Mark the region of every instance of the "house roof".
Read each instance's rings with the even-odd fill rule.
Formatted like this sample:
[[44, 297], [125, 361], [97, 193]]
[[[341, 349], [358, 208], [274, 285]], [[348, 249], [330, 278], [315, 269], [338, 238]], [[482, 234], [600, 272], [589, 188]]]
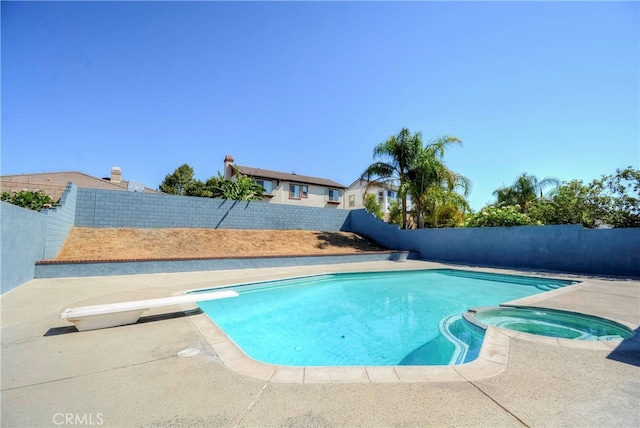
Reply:
[[244, 175], [254, 178], [262, 178], [266, 179], [286, 181], [305, 184], [312, 184], [329, 187], [346, 189], [346, 186], [329, 179], [315, 177], [296, 174], [297, 173], [288, 173], [238, 165], [233, 165], [234, 170]]
[[380, 182], [371, 181], [360, 178], [358, 178], [347, 188], [352, 189], [358, 187], [375, 187], [382, 188], [388, 190], [397, 191], [399, 190], [399, 186], [392, 184]]
[[[55, 172], [26, 174], [8, 175], [0, 176], [0, 180], [4, 182], [16, 183], [24, 183], [25, 187], [35, 186], [39, 185], [58, 186], [66, 187], [68, 182], [73, 182], [77, 187], [95, 188], [111, 190], [127, 190], [129, 181], [123, 180], [119, 182], [113, 182], [108, 178], [97, 178], [81, 172], [73, 171]], [[161, 192], [145, 187], [143, 192], [150, 193], [159, 193]]]

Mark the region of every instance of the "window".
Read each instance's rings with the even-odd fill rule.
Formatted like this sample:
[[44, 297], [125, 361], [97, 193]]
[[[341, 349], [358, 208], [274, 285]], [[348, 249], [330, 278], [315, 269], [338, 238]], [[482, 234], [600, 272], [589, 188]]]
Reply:
[[308, 186], [306, 185], [290, 184], [289, 187], [289, 198], [291, 199], [295, 199], [308, 198]]
[[387, 190], [387, 195], [389, 199], [397, 199], [397, 192], [389, 190], [388, 192]]
[[334, 189], [329, 189], [328, 192], [328, 196], [329, 202], [339, 203], [340, 201], [341, 194], [340, 190]]
[[290, 184], [289, 189], [289, 198], [292, 199], [300, 199], [300, 185], [292, 184]]
[[349, 207], [355, 207], [355, 195], [349, 195]]
[[269, 180], [256, 180], [256, 181], [259, 185], [263, 187], [264, 191], [264, 194], [268, 195], [272, 193], [273, 189], [273, 182]]
[[384, 202], [384, 191], [379, 191], [378, 194], [378, 202], [379, 204], [383, 204]]

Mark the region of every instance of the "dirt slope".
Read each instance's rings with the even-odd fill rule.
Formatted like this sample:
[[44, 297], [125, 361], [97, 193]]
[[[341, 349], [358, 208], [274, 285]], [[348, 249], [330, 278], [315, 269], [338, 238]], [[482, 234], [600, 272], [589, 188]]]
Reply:
[[349, 254], [385, 250], [372, 241], [352, 233], [340, 232], [326, 232], [291, 230], [281, 230], [179, 229], [135, 229], [113, 228], [84, 228], [74, 227], [70, 232], [56, 260], [71, 261], [134, 259], [191, 258], [296, 255], [333, 254]]

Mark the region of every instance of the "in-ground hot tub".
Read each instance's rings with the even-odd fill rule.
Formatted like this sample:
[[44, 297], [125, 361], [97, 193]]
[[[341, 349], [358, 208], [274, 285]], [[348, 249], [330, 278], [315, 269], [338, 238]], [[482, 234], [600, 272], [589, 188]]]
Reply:
[[631, 337], [633, 333], [631, 329], [619, 323], [602, 318], [589, 315], [566, 311], [529, 307], [510, 307], [503, 306], [499, 307], [478, 308], [472, 309], [463, 315], [466, 320], [484, 329], [490, 325], [532, 334], [561, 338], [583, 340], [619, 340]]

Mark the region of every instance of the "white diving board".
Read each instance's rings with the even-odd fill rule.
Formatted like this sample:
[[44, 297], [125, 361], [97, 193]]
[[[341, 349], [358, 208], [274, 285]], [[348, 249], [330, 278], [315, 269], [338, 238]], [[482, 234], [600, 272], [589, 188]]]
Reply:
[[79, 331], [84, 331], [119, 326], [137, 322], [142, 313], [151, 308], [161, 307], [188, 303], [192, 303], [200, 301], [237, 297], [238, 293], [231, 290], [223, 290], [211, 292], [188, 294], [161, 298], [88, 306], [67, 309], [60, 314], [61, 318], [73, 323]]

